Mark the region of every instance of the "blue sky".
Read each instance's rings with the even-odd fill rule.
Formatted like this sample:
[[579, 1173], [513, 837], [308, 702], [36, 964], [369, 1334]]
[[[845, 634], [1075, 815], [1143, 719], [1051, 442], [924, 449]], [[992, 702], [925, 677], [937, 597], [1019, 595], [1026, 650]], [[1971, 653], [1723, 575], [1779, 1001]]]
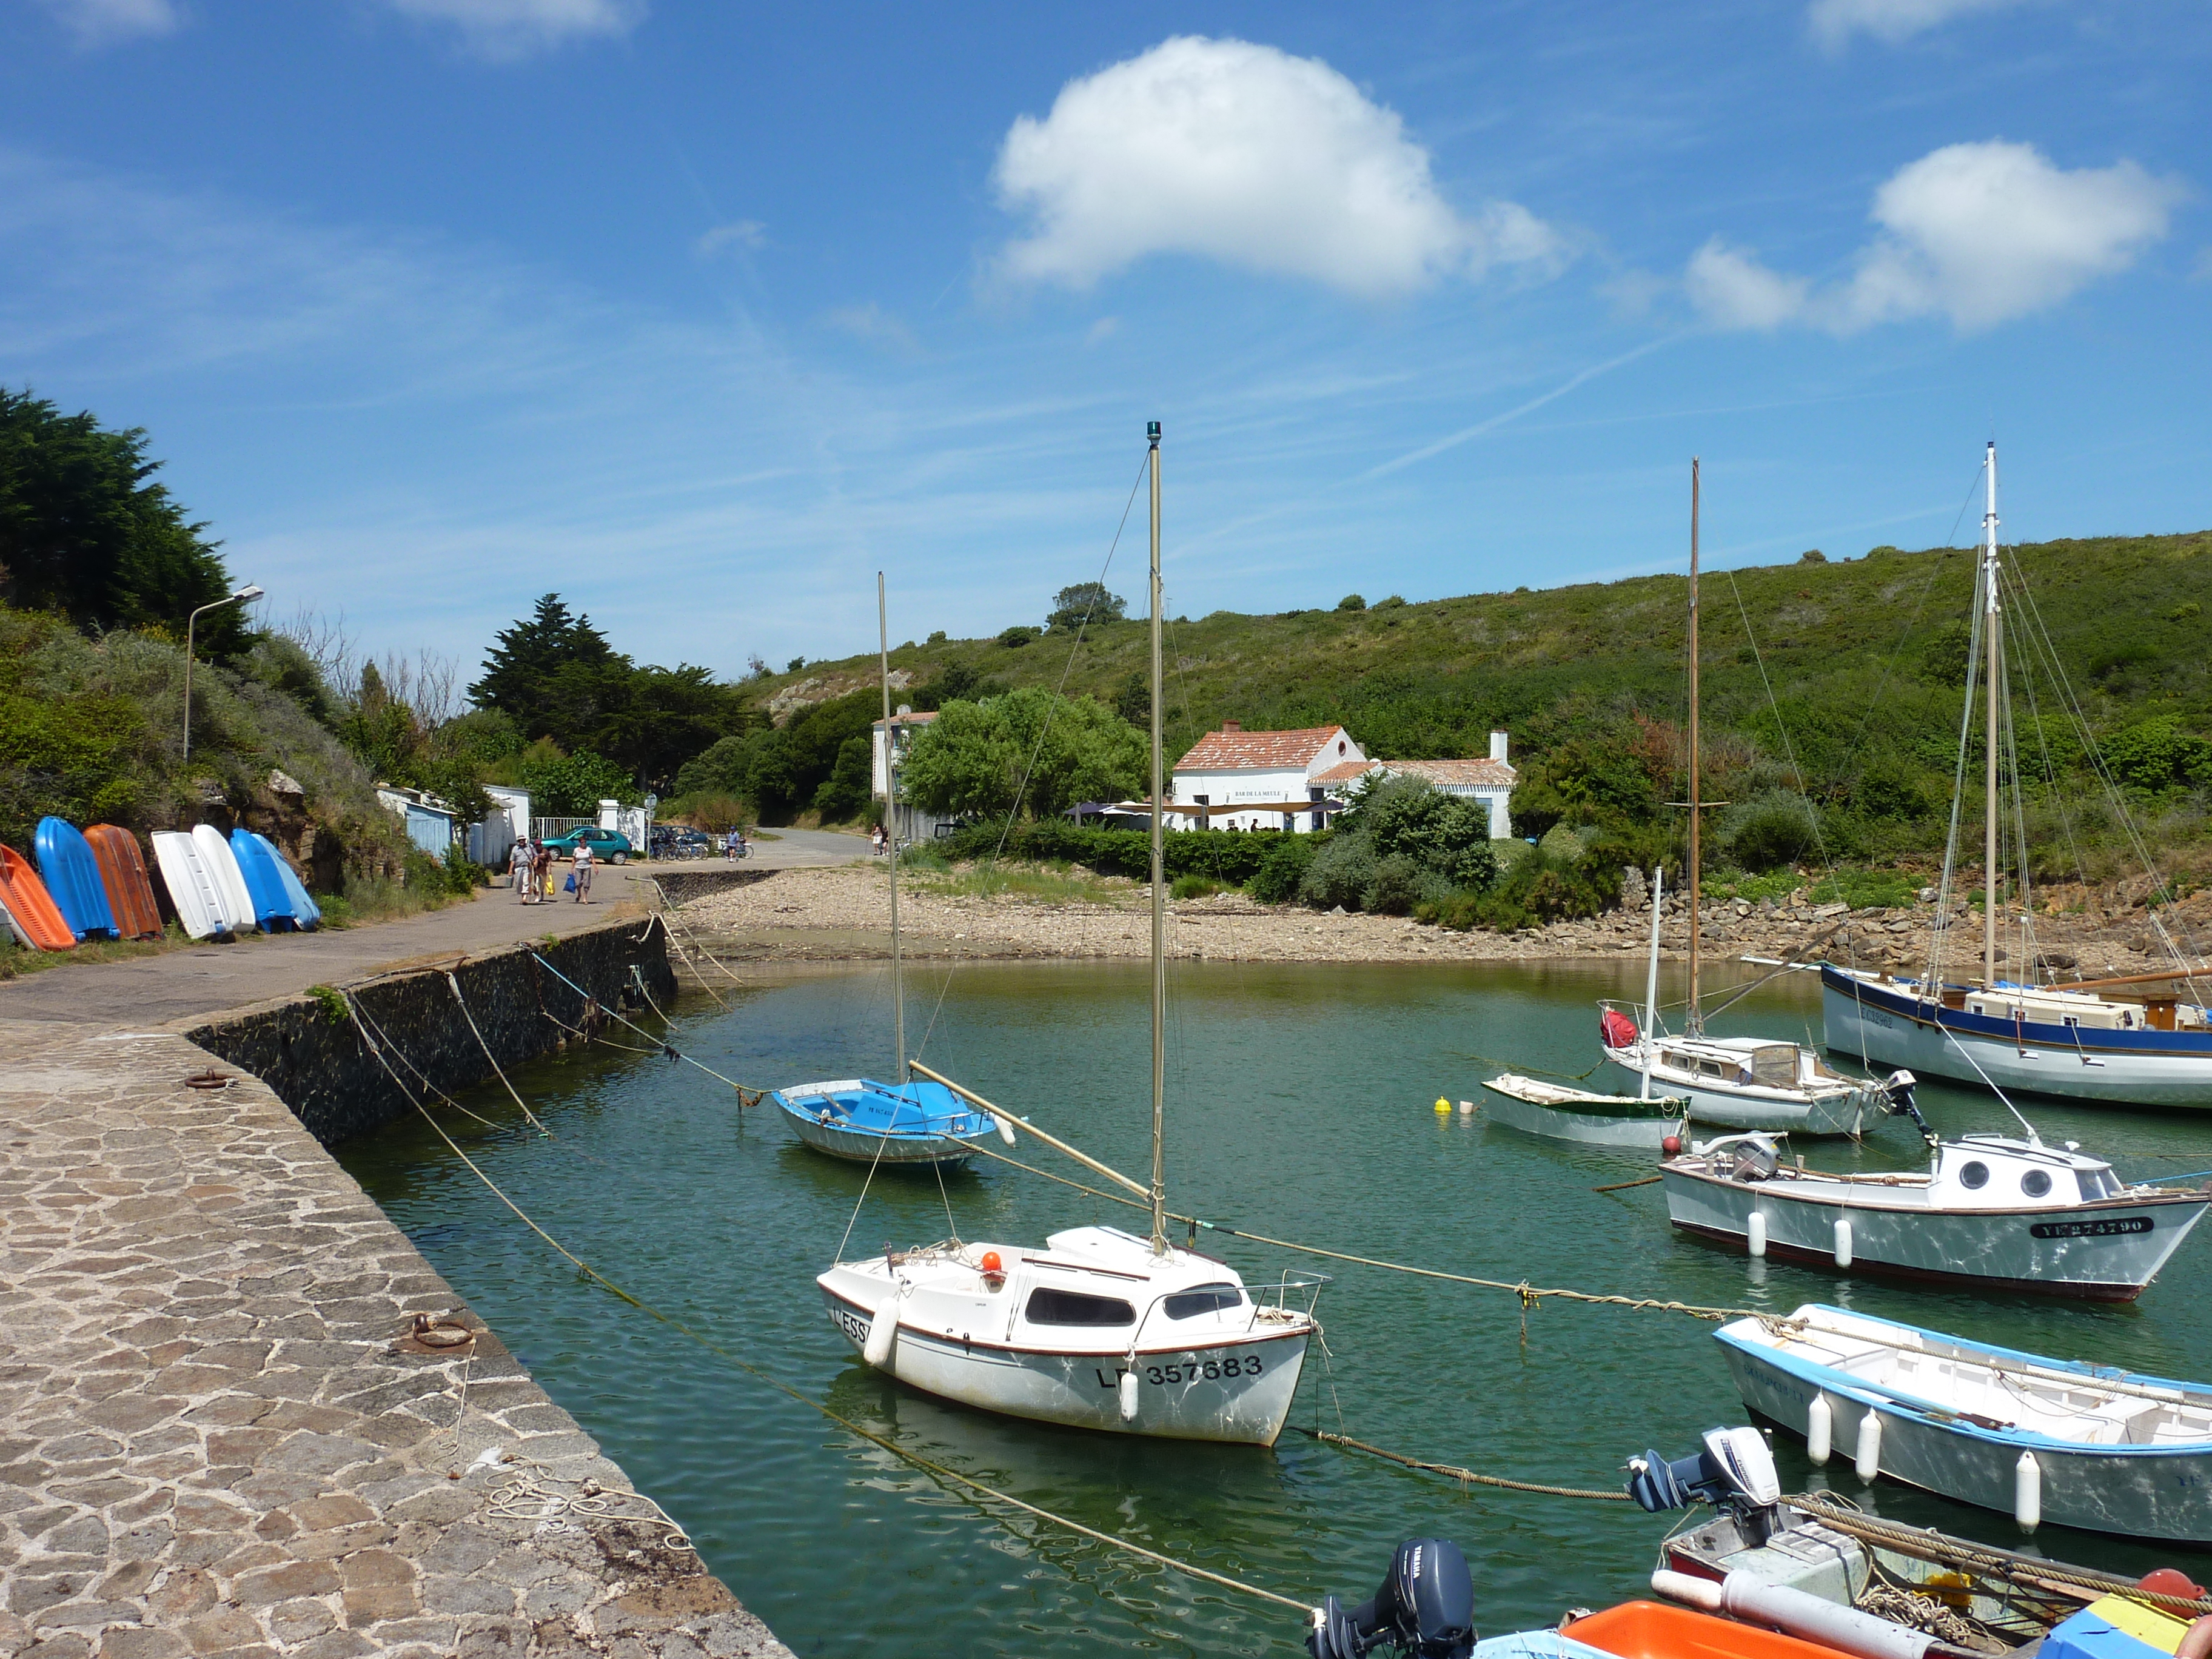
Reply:
[[[1039, 620], [1054, 588], [1096, 575], [1141, 458], [1144, 422], [1164, 422], [1170, 604], [1179, 613], [1326, 606], [1348, 591], [1419, 598], [1675, 568], [1686, 559], [1687, 459], [1704, 456], [1708, 554], [1725, 565], [1948, 537], [1990, 436], [2002, 447], [2007, 535], [2024, 538], [2205, 527], [2212, 167], [2202, 129], [2212, 15], [2184, 0], [1857, 0], [1451, 6], [788, 7], [710, 0], [0, 0], [0, 380], [152, 432], [168, 479], [280, 618], [301, 605], [343, 614], [371, 648], [477, 655], [491, 631], [556, 587], [641, 659], [741, 672], [748, 657], [833, 656], [873, 646], [873, 571], [890, 571], [893, 640]], [[1141, 592], [1141, 539], [1130, 540], [1108, 580]]]

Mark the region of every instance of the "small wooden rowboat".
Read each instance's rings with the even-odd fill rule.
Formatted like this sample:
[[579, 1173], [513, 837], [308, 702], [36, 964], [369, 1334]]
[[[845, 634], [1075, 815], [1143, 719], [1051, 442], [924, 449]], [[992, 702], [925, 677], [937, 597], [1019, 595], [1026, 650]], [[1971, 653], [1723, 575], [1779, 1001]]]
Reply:
[[1824, 1305], [1805, 1304], [1785, 1321], [1747, 1317], [1717, 1331], [1746, 1406], [1804, 1437], [1815, 1465], [1844, 1450], [1863, 1481], [1882, 1474], [1966, 1503], [2010, 1514], [2029, 1531], [2042, 1521], [2142, 1538], [2212, 1544], [2212, 1388], [2021, 1352]]
[[1660, 1152], [1667, 1139], [1684, 1134], [1686, 1098], [1672, 1095], [1647, 1099], [1599, 1093], [1507, 1073], [1486, 1082], [1485, 1088], [1498, 1098], [1487, 1103], [1486, 1116], [1524, 1133], [1580, 1144]]

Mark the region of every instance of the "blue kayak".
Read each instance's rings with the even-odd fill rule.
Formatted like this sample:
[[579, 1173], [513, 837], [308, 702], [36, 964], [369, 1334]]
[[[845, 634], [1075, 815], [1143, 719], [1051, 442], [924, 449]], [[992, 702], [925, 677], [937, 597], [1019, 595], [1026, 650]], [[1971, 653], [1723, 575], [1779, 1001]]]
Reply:
[[40, 876], [66, 924], [78, 940], [119, 939], [120, 935], [92, 849], [80, 831], [63, 819], [52, 816], [43, 818], [35, 829], [34, 845]]
[[240, 872], [258, 924], [264, 931], [290, 931], [298, 929], [301, 922], [278, 872], [283, 861], [265, 838], [241, 828], [234, 829], [229, 838], [229, 846]]
[[277, 873], [291, 903], [295, 918], [302, 929], [313, 930], [321, 921], [321, 910], [288, 860], [272, 848], [272, 855]]

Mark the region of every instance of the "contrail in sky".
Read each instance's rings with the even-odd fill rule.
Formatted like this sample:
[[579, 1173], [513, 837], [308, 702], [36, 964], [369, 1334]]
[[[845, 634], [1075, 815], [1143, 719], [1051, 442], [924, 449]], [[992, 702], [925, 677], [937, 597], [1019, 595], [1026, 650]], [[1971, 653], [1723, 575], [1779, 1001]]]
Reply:
[[1358, 477], [1364, 482], [1401, 470], [1499, 428], [1564, 396], [1589, 380], [1681, 338], [1685, 331], [1679, 331], [1649, 342], [1616, 357], [1580, 371], [1558, 386], [1524, 403], [1394, 459], [1380, 464]]

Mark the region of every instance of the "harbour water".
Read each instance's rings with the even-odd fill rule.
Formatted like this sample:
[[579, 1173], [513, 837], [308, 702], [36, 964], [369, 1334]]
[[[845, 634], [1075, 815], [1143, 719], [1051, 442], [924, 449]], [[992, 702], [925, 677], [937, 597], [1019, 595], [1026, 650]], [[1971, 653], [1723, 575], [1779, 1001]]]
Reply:
[[[1455, 1538], [1473, 1565], [1484, 1632], [1553, 1623], [1563, 1610], [1639, 1595], [1668, 1522], [1630, 1506], [1461, 1486], [1288, 1432], [1273, 1450], [1133, 1440], [1003, 1419], [930, 1400], [870, 1371], [827, 1320], [812, 1280], [850, 1230], [852, 1252], [957, 1237], [1024, 1241], [1091, 1222], [1142, 1227], [1141, 1214], [996, 1164], [945, 1177], [895, 1171], [867, 1176], [802, 1149], [767, 1108], [743, 1114], [727, 1090], [616, 1027], [616, 1042], [530, 1065], [513, 1078], [555, 1138], [540, 1138], [495, 1084], [441, 1115], [446, 1131], [541, 1225], [611, 1279], [795, 1389], [941, 1463], [1092, 1527], [1301, 1600], [1370, 1593], [1400, 1539], [1428, 1533]], [[1480, 1079], [1507, 1066], [1580, 1073], [1595, 1059], [1595, 998], [1642, 993], [1640, 963], [1319, 966], [1176, 963], [1170, 976], [1170, 1207], [1293, 1240], [1494, 1279], [1779, 1311], [1824, 1300], [2027, 1349], [2185, 1378], [2212, 1377], [2212, 1236], [2195, 1237], [2138, 1304], [2112, 1309], [1894, 1286], [1726, 1255], [1673, 1235], [1659, 1186], [1593, 1192], [1647, 1171], [1632, 1159], [1541, 1142], [1431, 1103], [1483, 1098]], [[1300, 1651], [1297, 1615], [983, 1504], [895, 1459], [585, 1279], [524, 1227], [418, 1118], [342, 1145], [340, 1158], [541, 1382], [689, 1531], [711, 1567], [799, 1654], [1076, 1656], [1112, 1648], [1211, 1656]], [[1745, 1420], [1708, 1325], [1680, 1316], [1544, 1301], [1276, 1252], [1212, 1236], [1248, 1279], [1321, 1267], [1336, 1275], [1319, 1303], [1329, 1353], [1310, 1355], [1293, 1424], [1534, 1483], [1618, 1490], [1625, 1459], [1650, 1447], [1679, 1456], [1710, 1426]], [[1145, 965], [1079, 962], [935, 967], [909, 976], [907, 1028], [919, 1057], [1129, 1172], [1148, 1168], [1148, 1009]], [[755, 1086], [890, 1071], [887, 974], [860, 967], [774, 973], [677, 1010], [678, 1046]], [[2077, 1139], [2131, 1176], [2176, 1176], [2212, 1164], [2212, 1118], [2029, 1106], [2046, 1139]], [[1801, 1445], [1776, 1437], [1784, 1490], [1826, 1486], [1884, 1515], [2021, 1547], [2008, 1519], [1805, 1462]], [[1739, 1003], [1714, 1030], [1818, 1036], [1817, 985], [1790, 975]], [[1892, 1121], [1861, 1146], [1814, 1142], [1799, 1149], [1829, 1168], [1910, 1167], [1921, 1152], [1909, 1125]], [[2171, 1553], [2047, 1527], [2027, 1548], [2135, 1573]], [[1945, 1133], [2011, 1127], [1994, 1098], [1927, 1085], [1922, 1108]], [[1015, 1156], [1080, 1176], [1027, 1141]]]

